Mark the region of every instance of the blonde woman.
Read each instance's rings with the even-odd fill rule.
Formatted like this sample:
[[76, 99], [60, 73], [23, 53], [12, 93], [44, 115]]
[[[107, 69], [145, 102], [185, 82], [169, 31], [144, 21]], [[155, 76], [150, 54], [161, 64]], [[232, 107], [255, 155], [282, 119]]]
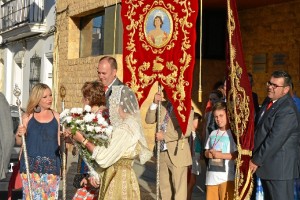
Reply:
[[[18, 127], [16, 138], [16, 143], [21, 146], [22, 142], [21, 136], [26, 134], [26, 142], [30, 175], [30, 182], [32, 191], [33, 199], [58, 199], [58, 195], [60, 176], [60, 169], [61, 163], [59, 151], [59, 139], [60, 135], [59, 128], [59, 114], [53, 110], [51, 108], [53, 98], [51, 90], [47, 84], [39, 83], [33, 87], [29, 100], [25, 114], [22, 116], [23, 124]], [[23, 187], [23, 199], [29, 199], [29, 194], [27, 176], [25, 167], [24, 156], [22, 156], [20, 162], [20, 170]]]

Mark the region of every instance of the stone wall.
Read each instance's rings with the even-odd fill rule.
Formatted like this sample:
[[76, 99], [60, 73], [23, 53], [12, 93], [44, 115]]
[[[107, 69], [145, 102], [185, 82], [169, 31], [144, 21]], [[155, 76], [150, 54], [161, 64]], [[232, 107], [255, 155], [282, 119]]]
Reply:
[[[54, 64], [56, 67], [54, 77], [56, 84], [56, 89], [53, 90], [57, 98], [56, 109], [61, 112], [61, 98], [59, 95], [59, 88], [63, 85], [66, 89], [65, 108], [76, 107], [82, 106], [82, 101], [81, 88], [84, 82], [98, 79], [97, 72], [98, 60], [102, 57], [99, 56], [83, 58], [79, 58], [79, 43], [80, 33], [78, 28], [79, 22], [79, 17], [82, 16], [94, 13], [102, 9], [102, 10], [107, 6], [115, 4], [115, 1], [103, 1], [91, 0], [83, 1], [65, 0], [63, 1], [59, 0], [57, 3], [57, 30], [55, 44]], [[155, 126], [153, 125], [148, 125], [144, 124], [145, 128], [146, 137], [151, 149], [153, 145]], [[116, 54], [114, 55], [110, 55], [115, 57], [118, 63], [118, 71], [117, 76], [122, 80], [123, 75], [122, 60], [122, 54]], [[144, 118], [146, 111], [152, 100], [152, 98], [148, 98], [142, 106], [142, 118]]]
[[[253, 74], [255, 83], [253, 89], [259, 96], [260, 104], [265, 96], [265, 84], [272, 72], [277, 69], [283, 69], [288, 71], [293, 77], [296, 91], [300, 94], [299, 71], [300, 54], [299, 50], [300, 26], [300, 1], [295, 1], [291, 2], [254, 9], [240, 11], [239, 16], [244, 49], [245, 61], [249, 71]], [[80, 16], [93, 13], [102, 9], [109, 5], [115, 4], [115, 1], [110, 1], [88, 0], [84, 1], [66, 0], [57, 0], [57, 28], [54, 61], [54, 65], [56, 65], [56, 70], [54, 74], [54, 78], [57, 85], [55, 95], [58, 96], [59, 88], [63, 84], [66, 88], [67, 94], [65, 98], [65, 107], [81, 106], [81, 88], [84, 82], [97, 79], [96, 67], [101, 56], [83, 58], [79, 58], [79, 39], [78, 20]], [[197, 112], [203, 111], [207, 102], [209, 93], [212, 89], [214, 83], [224, 78], [226, 63], [224, 60], [202, 60], [202, 102], [198, 103], [199, 80], [199, 61], [195, 66], [193, 86], [193, 94], [192, 98], [194, 107]], [[155, 126], [144, 124], [144, 128], [149, 146], [152, 148], [154, 141]], [[260, 54], [266, 55], [265, 69], [262, 71], [255, 67], [253, 61], [253, 56]], [[141, 107], [142, 113], [142, 118], [144, 119], [146, 111], [153, 99], [153, 95], [157, 90], [157, 85], [154, 85], [148, 97]], [[115, 54], [119, 66], [118, 77], [123, 77], [122, 68], [122, 54]], [[61, 98], [59, 97], [57, 103], [57, 110], [60, 111], [60, 104]], [[283, 60], [277, 60], [279, 55], [284, 55]], [[278, 63], [282, 65], [273, 65]]]
[[[295, 1], [263, 7], [239, 11], [239, 17], [245, 62], [248, 72], [253, 73], [254, 82], [253, 91], [257, 93], [259, 97], [259, 103], [261, 104], [266, 96], [266, 83], [269, 79], [272, 72], [276, 70], [286, 70], [292, 77], [294, 85], [294, 90], [300, 97], [300, 22], [300, 14], [298, 11], [300, 8], [300, 0], [295, 0]], [[212, 88], [214, 83], [224, 77], [226, 62], [217, 60], [203, 60], [202, 65], [202, 78], [203, 102], [207, 101], [209, 92]], [[199, 105], [202, 111], [205, 109], [205, 102]], [[260, 56], [261, 57], [265, 58], [265, 61], [258, 61]], [[198, 90], [198, 87], [192, 91]]]
[[[248, 10], [240, 11], [239, 14], [243, 44], [246, 66], [248, 67], [248, 71], [252, 73], [254, 78], [255, 83], [253, 87], [253, 91], [257, 92], [259, 97], [259, 101], [261, 104], [266, 94], [265, 83], [269, 80], [271, 73], [276, 70], [286, 70], [292, 76], [296, 92], [300, 95], [299, 80], [300, 49], [300, 1], [298, 0], [275, 5]], [[266, 59], [265, 63], [258, 65], [256, 63], [261, 61], [253, 60], [253, 56], [257, 58], [257, 55], [263, 55]]]
[[[56, 24], [57, 32], [55, 36], [55, 42], [54, 63], [56, 70], [54, 73], [54, 77], [58, 89], [59, 88], [63, 85], [66, 88], [65, 107], [81, 106], [81, 92], [80, 90], [84, 82], [97, 79], [97, 66], [100, 56], [81, 58], [79, 56], [80, 32], [78, 27], [79, 25], [79, 17], [95, 13], [104, 9], [105, 7], [116, 3], [116, 1], [110, 1], [88, 0], [84, 1], [70, 0], [59, 0], [57, 3], [57, 19]], [[117, 59], [120, 66], [122, 62], [122, 55], [118, 54], [113, 56]], [[57, 105], [57, 109], [60, 110], [61, 97], [58, 97]], [[122, 77], [122, 66], [118, 73], [118, 77]], [[59, 89], [56, 90], [56, 95], [59, 96]]]

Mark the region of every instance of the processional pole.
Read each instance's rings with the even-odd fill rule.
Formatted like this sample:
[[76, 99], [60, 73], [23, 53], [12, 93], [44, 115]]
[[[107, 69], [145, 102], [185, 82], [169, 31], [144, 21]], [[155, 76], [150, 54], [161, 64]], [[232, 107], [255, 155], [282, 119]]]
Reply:
[[[159, 194], [160, 176], [160, 159], [161, 141], [157, 140], [159, 141], [156, 141], [156, 148], [157, 152], [156, 153], [157, 157], [156, 170], [157, 168], [156, 179], [156, 200], [159, 200]], [[158, 102], [157, 119], [157, 124], [156, 131], [157, 133], [160, 129], [161, 125], [161, 101]], [[162, 89], [160, 83], [158, 85], [158, 91], [161, 95], [162, 93]]]
[[199, 55], [200, 53], [199, 58], [199, 83], [198, 98], [198, 102], [202, 102], [202, 22], [203, 24], [202, 16], [203, 18], [202, 13], [202, 0], [200, 0], [200, 23], [199, 44]]
[[[26, 170], [27, 179], [28, 183], [29, 196], [30, 200], [33, 200], [33, 198], [31, 186], [29, 166], [28, 159], [27, 149], [26, 146], [25, 136], [24, 134], [21, 136], [22, 140], [22, 149], [24, 154], [24, 158]], [[15, 87], [13, 91], [14, 96], [17, 98], [16, 103], [18, 107], [19, 114], [20, 124], [23, 125], [23, 122], [21, 112], [21, 101], [19, 97], [20, 97], [21, 93], [21, 91], [17, 84], [15, 84]]]
[[[62, 167], [63, 185], [62, 194], [63, 200], [66, 200], [66, 163], [67, 165], [66, 150], [67, 152], [66, 147], [65, 139], [64, 137], [60, 137], [61, 139], [61, 144], [62, 160], [63, 164]], [[66, 88], [63, 86], [61, 86], [60, 89], [60, 96], [62, 100], [61, 103], [61, 108], [63, 112], [65, 108], [64, 103], [65, 103], [64, 99], [66, 95]], [[65, 127], [61, 123], [62, 132], [64, 132]]]

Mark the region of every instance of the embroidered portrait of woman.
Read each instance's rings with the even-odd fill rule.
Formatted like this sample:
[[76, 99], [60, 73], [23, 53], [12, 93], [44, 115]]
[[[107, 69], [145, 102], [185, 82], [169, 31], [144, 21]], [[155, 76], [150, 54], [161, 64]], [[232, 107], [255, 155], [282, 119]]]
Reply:
[[167, 10], [164, 9], [159, 7], [154, 9], [149, 12], [147, 17], [146, 20], [146, 36], [147, 40], [152, 46], [159, 47], [163, 46], [169, 41], [171, 34], [170, 27], [171, 27], [170, 23], [171, 19], [170, 20], [170, 15]]

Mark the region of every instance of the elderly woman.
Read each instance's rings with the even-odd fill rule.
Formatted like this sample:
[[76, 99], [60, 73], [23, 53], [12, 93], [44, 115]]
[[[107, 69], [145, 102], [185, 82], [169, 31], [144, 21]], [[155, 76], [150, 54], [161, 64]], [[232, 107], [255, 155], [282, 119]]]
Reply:
[[[85, 82], [81, 90], [82, 91], [83, 99], [83, 104], [85, 105], [89, 105], [91, 108], [91, 112], [95, 114], [102, 114], [103, 117], [108, 118], [108, 111], [106, 107], [105, 92], [103, 84], [99, 81], [87, 81], [89, 82]], [[97, 188], [91, 187], [88, 184], [88, 175], [89, 169], [87, 165], [84, 161], [80, 155], [80, 157], [78, 161], [78, 174], [76, 174], [73, 185], [77, 188], [78, 188], [73, 198], [73, 200], [91, 199], [95, 200], [98, 199], [98, 193], [99, 193]]]
[[[139, 106], [135, 96], [131, 89], [123, 85], [121, 86], [112, 86], [112, 93], [109, 102], [109, 112], [111, 124], [114, 128], [109, 146], [107, 148], [103, 146], [96, 146], [88, 140], [78, 131], [76, 133], [73, 137], [77, 142], [81, 142], [89, 152], [91, 152], [93, 157], [99, 166], [99, 172], [102, 171], [101, 176], [100, 183], [91, 182], [95, 187], [97, 183], [100, 186], [99, 199], [140, 199], [140, 192], [138, 182], [135, 174], [132, 168], [133, 163], [135, 158], [138, 156], [142, 164], [151, 158], [152, 152], [148, 149], [142, 127]], [[67, 130], [67, 135], [70, 134], [70, 130]]]

